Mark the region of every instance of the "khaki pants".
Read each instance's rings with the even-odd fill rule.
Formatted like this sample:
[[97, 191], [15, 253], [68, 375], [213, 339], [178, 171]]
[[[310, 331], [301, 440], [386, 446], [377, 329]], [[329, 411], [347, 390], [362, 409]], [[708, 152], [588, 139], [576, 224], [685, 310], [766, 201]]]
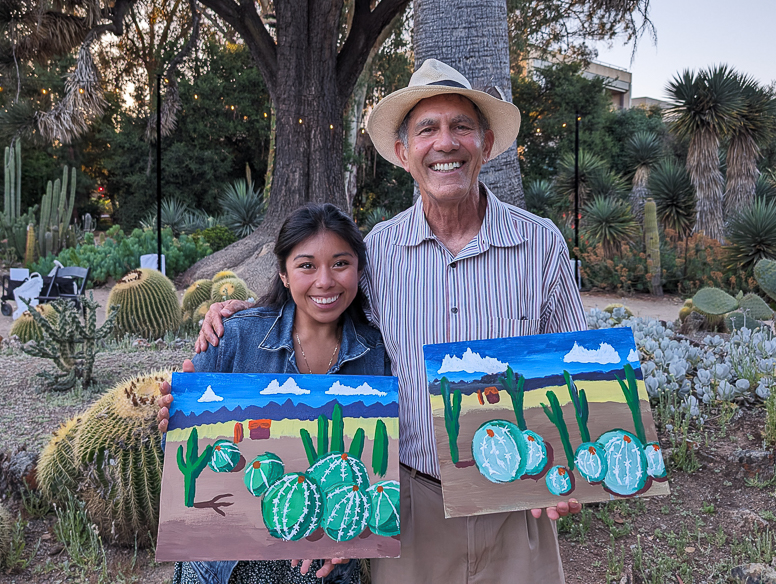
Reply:
[[559, 551], [555, 525], [544, 514], [537, 520], [528, 512], [501, 513], [462, 518], [445, 519], [440, 485], [418, 475], [411, 477], [409, 470], [401, 466], [401, 557], [397, 559], [372, 559], [372, 584], [561, 584], [565, 583]]

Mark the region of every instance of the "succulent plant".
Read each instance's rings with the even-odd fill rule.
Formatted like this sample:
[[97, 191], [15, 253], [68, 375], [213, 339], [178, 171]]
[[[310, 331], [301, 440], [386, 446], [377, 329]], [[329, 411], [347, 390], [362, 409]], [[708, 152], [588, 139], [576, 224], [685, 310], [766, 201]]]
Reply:
[[282, 460], [276, 455], [269, 452], [265, 452], [254, 459], [251, 463], [246, 466], [244, 481], [246, 487], [251, 494], [258, 497], [263, 495], [273, 483], [282, 477], [284, 473], [284, 466]]
[[678, 315], [681, 322], [685, 320], [693, 310], [694, 306], [693, 305], [692, 299], [687, 299], [680, 310]]
[[214, 284], [224, 279], [231, 278], [238, 278], [237, 274], [232, 271], [227, 270], [223, 270], [216, 273], [210, 281]]
[[324, 493], [330, 489], [341, 484], [347, 484], [358, 485], [364, 492], [369, 486], [369, 479], [367, 469], [360, 460], [343, 452], [332, 452], [320, 459], [307, 470], [307, 476], [318, 484]]
[[376, 534], [387, 537], [398, 535], [400, 531], [400, 482], [388, 480], [379, 482], [366, 489], [370, 498], [371, 510], [368, 525], [371, 531]]
[[202, 279], [196, 281], [187, 288], [182, 299], [182, 307], [184, 311], [192, 313], [204, 302], [210, 299], [213, 284], [212, 280]]
[[76, 416], [65, 423], [56, 431], [51, 439], [41, 452], [38, 462], [36, 476], [38, 487], [45, 498], [54, 503], [61, 503], [65, 501], [69, 494], [76, 494], [81, 474], [76, 463], [75, 442], [81, 420], [81, 416]]
[[145, 268], [141, 268], [130, 271], [116, 283], [109, 295], [106, 309], [109, 314], [113, 306], [119, 306], [114, 331], [118, 336], [129, 333], [152, 339], [163, 337], [166, 332], [177, 330], [181, 322], [181, 309], [178, 303], [176, 291], [172, 282], [158, 271]]
[[2, 503], [0, 503], [0, 568], [4, 568], [9, 554], [11, 550], [11, 545], [13, 534], [14, 521], [9, 511], [7, 511]]
[[472, 453], [479, 472], [491, 482], [500, 483], [511, 482], [521, 477], [524, 473], [527, 465], [528, 451], [527, 441], [523, 433], [516, 424], [505, 420], [491, 420], [481, 425], [475, 432], [472, 442]]
[[272, 484], [262, 498], [262, 515], [264, 523], [272, 537], [289, 541], [295, 541], [306, 537], [313, 533], [320, 525], [324, 510], [322, 491], [316, 482], [303, 473], [287, 473]]
[[620, 303], [612, 303], [604, 307], [603, 311], [612, 314], [614, 310], [619, 308], [623, 310], [626, 317], [632, 317], [633, 315], [632, 311], [626, 306]]
[[370, 497], [366, 490], [356, 484], [350, 483], [340, 484], [325, 491], [324, 497], [325, 501], [323, 518], [321, 524], [326, 534], [336, 542], [349, 541], [362, 533], [367, 526], [371, 515], [371, 506]]
[[771, 299], [776, 300], [776, 261], [769, 259], [761, 259], [755, 266], [754, 271], [754, 275], [760, 287]]
[[161, 435], [157, 427], [157, 411], [156, 400], [159, 395], [158, 387], [161, 382], [170, 380], [170, 372], [162, 371], [139, 376], [120, 383], [94, 403], [84, 415], [76, 436], [76, 461], [83, 473], [78, 495], [84, 502], [90, 517], [102, 534], [112, 534], [115, 542], [124, 545], [149, 545], [157, 531], [162, 464]]
[[248, 290], [246, 284], [240, 279], [235, 277], [222, 279], [212, 285], [210, 301], [219, 302], [233, 299], [240, 300], [247, 300], [248, 296]]
[[237, 465], [240, 459], [241, 454], [238, 446], [229, 440], [217, 440], [213, 445], [211, 456], [208, 466], [215, 472], [231, 472]]
[[[17, 335], [21, 343], [26, 343], [32, 340], [39, 341], [43, 338], [43, 332], [40, 326], [35, 321], [29, 310], [24, 312], [13, 324], [8, 335]], [[56, 328], [58, 319], [58, 313], [48, 304], [34, 306], [34, 309]]]
[[711, 316], [721, 316], [737, 309], [739, 305], [738, 301], [731, 295], [718, 288], [706, 287], [698, 291], [692, 299], [694, 309], [704, 315]]
[[199, 305], [195, 310], [192, 316], [192, 321], [195, 323], [199, 323], [203, 319], [204, 319], [210, 307], [213, 303], [209, 298], [208, 300]]

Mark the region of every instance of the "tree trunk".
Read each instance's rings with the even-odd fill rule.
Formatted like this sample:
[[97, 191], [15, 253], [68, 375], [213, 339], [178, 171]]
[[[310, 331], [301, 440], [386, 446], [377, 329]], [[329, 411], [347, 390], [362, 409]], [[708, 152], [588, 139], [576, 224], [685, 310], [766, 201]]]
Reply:
[[[510, 71], [506, 0], [481, 0], [477, 2], [466, 0], [413, 0], [414, 14], [414, 49], [416, 70], [427, 58], [435, 58], [455, 68], [467, 78], [475, 89], [485, 89], [496, 85], [511, 103], [512, 97]], [[479, 177], [501, 200], [525, 209], [523, 188], [516, 146], [514, 142], [507, 151], [483, 166]], [[496, 127], [498, 120], [490, 120], [492, 126]]]
[[723, 241], [723, 192], [724, 182], [722, 174], [719, 168], [719, 160], [718, 156], [719, 142], [718, 136], [712, 130], [702, 129], [691, 137], [686, 166], [692, 183], [695, 188], [697, 201], [696, 208], [696, 221], [694, 231], [719, 241]]
[[757, 160], [760, 154], [759, 148], [751, 136], [739, 135], [732, 138], [727, 153], [727, 186], [724, 198], [725, 217], [729, 221], [735, 214], [754, 203], [756, 183], [760, 173], [757, 167]]

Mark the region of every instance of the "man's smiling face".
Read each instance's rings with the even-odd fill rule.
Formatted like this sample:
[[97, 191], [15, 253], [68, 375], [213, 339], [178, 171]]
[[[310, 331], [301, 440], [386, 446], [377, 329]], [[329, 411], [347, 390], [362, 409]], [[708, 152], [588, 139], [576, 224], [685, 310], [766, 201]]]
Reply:
[[492, 131], [481, 132], [475, 107], [471, 101], [457, 94], [442, 94], [420, 101], [410, 113], [407, 146], [397, 140], [395, 148], [402, 165], [415, 179], [425, 200], [430, 199], [444, 205], [460, 201], [469, 196], [478, 196], [478, 178], [481, 165], [489, 158], [494, 138]]

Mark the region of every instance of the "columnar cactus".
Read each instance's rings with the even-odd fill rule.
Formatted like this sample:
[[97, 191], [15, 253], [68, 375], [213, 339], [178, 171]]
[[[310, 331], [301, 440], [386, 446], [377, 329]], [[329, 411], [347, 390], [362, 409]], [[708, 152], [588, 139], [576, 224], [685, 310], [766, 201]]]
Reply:
[[[13, 324], [8, 335], [17, 335], [22, 343], [26, 343], [32, 340], [39, 341], [43, 339], [43, 332], [41, 327], [35, 320], [29, 311], [25, 311]], [[58, 320], [58, 313], [48, 304], [34, 306], [33, 309], [43, 316], [52, 326], [56, 327]]]
[[284, 473], [284, 466], [282, 460], [276, 455], [269, 452], [265, 452], [254, 459], [251, 463], [246, 466], [244, 481], [246, 487], [250, 493], [257, 497], [262, 496], [276, 480], [280, 479]]
[[474, 459], [480, 473], [491, 482], [502, 483], [514, 481], [522, 476], [526, 469], [528, 449], [526, 438], [516, 425], [506, 420], [492, 420], [481, 425], [475, 433], [472, 442], [472, 451]]
[[215, 472], [231, 472], [237, 465], [240, 459], [241, 455], [238, 447], [231, 440], [217, 440], [213, 445], [211, 456], [208, 466]]
[[40, 257], [46, 257], [49, 253], [58, 254], [64, 246], [66, 233], [71, 221], [75, 201], [76, 179], [76, 169], [72, 167], [69, 180], [70, 188], [70, 198], [67, 197], [68, 177], [68, 167], [64, 166], [62, 179], [57, 179], [54, 183], [48, 181], [45, 195], [43, 197], [41, 203], [40, 223], [38, 234], [40, 249]]
[[365, 492], [369, 485], [368, 471], [361, 461], [347, 453], [333, 452], [320, 459], [308, 469], [307, 476], [318, 484], [323, 492], [341, 484], [353, 484], [358, 486]]
[[272, 537], [289, 541], [296, 541], [311, 535], [320, 525], [324, 510], [322, 491], [316, 482], [303, 473], [287, 473], [272, 484], [262, 498], [262, 515], [264, 523]]
[[68, 493], [75, 496], [80, 478], [80, 472], [76, 463], [75, 442], [81, 418], [77, 416], [68, 421], [58, 429], [41, 453], [38, 462], [36, 477], [39, 490], [51, 502], [60, 503], [67, 499]]
[[116, 542], [125, 545], [148, 545], [157, 530], [162, 463], [161, 437], [156, 421], [158, 386], [163, 381], [170, 381], [170, 373], [165, 371], [140, 376], [121, 383], [100, 398], [84, 415], [76, 436], [76, 462], [83, 472], [79, 492], [92, 521], [98, 526], [101, 534], [112, 534]]
[[372, 454], [372, 469], [375, 475], [382, 476], [386, 475], [388, 464], [388, 448], [389, 442], [387, 429], [382, 419], [377, 419], [376, 423]]
[[368, 523], [369, 530], [378, 535], [388, 537], [399, 535], [400, 531], [400, 484], [396, 481], [389, 480], [379, 482], [371, 486], [367, 490], [370, 500], [371, 511]]
[[643, 444], [635, 434], [622, 430], [612, 430], [600, 436], [596, 442], [604, 446], [608, 468], [603, 483], [606, 490], [614, 494], [622, 496], [629, 496], [639, 493], [647, 484], [649, 477], [647, 470], [647, 461]]
[[182, 299], [182, 307], [185, 312], [193, 313], [202, 302], [209, 301], [213, 285], [212, 281], [204, 279], [196, 281], [187, 288]]
[[37, 255], [37, 240], [36, 240], [34, 224], [30, 223], [27, 227], [26, 244], [25, 248], [24, 263], [26, 267], [30, 267], [35, 262]]
[[348, 541], [356, 537], [364, 531], [368, 524], [371, 513], [371, 502], [366, 490], [353, 483], [345, 483], [336, 486], [326, 491], [324, 496], [325, 502], [322, 526], [326, 534], [336, 542]]
[[248, 290], [245, 282], [240, 279], [235, 277], [222, 279], [212, 285], [210, 300], [214, 302], [219, 302], [232, 299], [241, 300], [248, 300]]
[[170, 280], [158, 271], [145, 268], [132, 270], [119, 280], [110, 293], [106, 309], [109, 313], [113, 306], [118, 306], [115, 334], [121, 335], [129, 333], [155, 339], [164, 336], [165, 332], [177, 330], [181, 322], [181, 311], [174, 286]]
[[662, 274], [660, 250], [660, 242], [656, 209], [656, 204], [652, 198], [648, 198], [644, 205], [644, 225], [645, 247], [648, 265], [651, 274], [650, 289], [653, 296], [663, 296], [662, 283]]

